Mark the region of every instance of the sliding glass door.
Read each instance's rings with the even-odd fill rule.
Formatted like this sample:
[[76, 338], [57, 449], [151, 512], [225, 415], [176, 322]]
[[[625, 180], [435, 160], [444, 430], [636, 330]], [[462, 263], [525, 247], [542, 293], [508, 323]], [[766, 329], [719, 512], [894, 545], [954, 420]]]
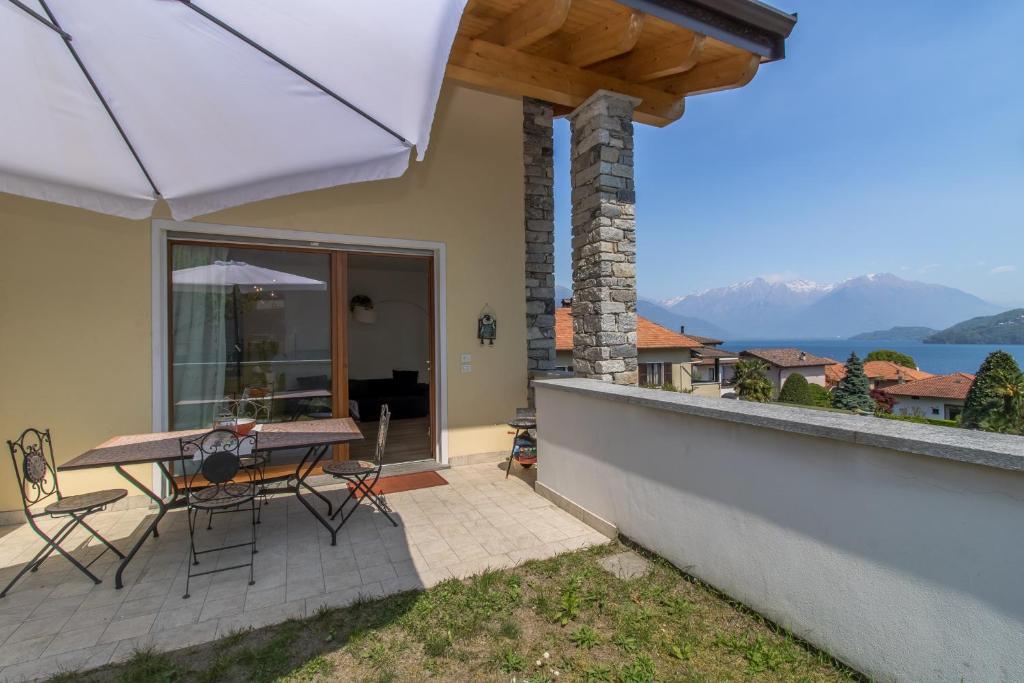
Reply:
[[171, 429], [208, 428], [217, 417], [228, 414], [255, 417], [259, 422], [291, 420], [329, 416], [333, 412], [335, 319], [332, 315], [332, 253], [197, 243], [172, 242], [169, 246], [170, 271], [169, 296], [170, 339]]

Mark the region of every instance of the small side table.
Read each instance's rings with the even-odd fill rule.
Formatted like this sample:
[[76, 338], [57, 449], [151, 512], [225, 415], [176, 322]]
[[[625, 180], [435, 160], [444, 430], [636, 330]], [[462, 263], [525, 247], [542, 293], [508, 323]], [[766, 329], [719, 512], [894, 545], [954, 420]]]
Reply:
[[537, 448], [536, 439], [530, 434], [531, 430], [535, 430], [537, 426], [535, 412], [519, 408], [516, 418], [506, 423], [515, 430], [512, 448], [510, 452], [506, 469], [506, 479], [509, 475], [513, 461], [518, 462], [522, 467], [527, 468], [537, 463]]

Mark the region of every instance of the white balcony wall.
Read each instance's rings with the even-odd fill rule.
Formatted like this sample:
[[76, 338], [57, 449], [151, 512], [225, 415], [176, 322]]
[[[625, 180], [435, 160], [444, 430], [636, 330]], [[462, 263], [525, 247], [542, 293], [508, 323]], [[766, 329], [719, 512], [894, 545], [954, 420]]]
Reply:
[[1024, 493], [1024, 439], [778, 406], [765, 406], [610, 385], [587, 379], [537, 382], [540, 463], [538, 490], [582, 514], [596, 515], [630, 538], [879, 681], [1024, 681]]

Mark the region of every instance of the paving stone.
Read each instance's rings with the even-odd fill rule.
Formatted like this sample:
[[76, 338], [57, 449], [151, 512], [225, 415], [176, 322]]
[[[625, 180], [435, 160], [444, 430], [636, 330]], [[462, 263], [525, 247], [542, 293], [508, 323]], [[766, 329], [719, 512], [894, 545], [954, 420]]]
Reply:
[[625, 551], [599, 559], [598, 563], [608, 572], [621, 579], [628, 580], [640, 578], [646, 575], [651, 567], [648, 561], [632, 551]]

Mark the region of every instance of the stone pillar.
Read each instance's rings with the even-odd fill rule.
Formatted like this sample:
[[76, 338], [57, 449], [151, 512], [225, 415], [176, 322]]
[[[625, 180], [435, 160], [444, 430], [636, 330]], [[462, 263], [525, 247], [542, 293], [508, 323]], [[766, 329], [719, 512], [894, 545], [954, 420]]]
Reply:
[[572, 135], [572, 210], [574, 369], [577, 377], [586, 377], [623, 384], [637, 384], [635, 195], [633, 171], [633, 111], [639, 99], [601, 90], [589, 98], [570, 115]]
[[555, 366], [554, 269], [553, 130], [553, 105], [538, 100], [523, 98], [523, 137], [525, 216], [525, 278], [526, 320], [528, 343], [528, 373], [553, 370]]

